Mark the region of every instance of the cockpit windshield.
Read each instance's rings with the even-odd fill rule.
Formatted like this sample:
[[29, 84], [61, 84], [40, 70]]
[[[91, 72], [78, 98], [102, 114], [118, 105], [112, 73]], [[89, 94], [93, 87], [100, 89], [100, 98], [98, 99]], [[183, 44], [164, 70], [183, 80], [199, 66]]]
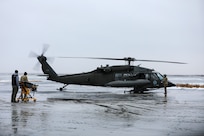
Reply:
[[163, 76], [159, 73], [157, 72], [153, 72], [151, 75], [152, 79], [157, 80], [163, 80]]
[[156, 75], [160, 78], [158, 79], [163, 80], [163, 76], [159, 73], [156, 73]]

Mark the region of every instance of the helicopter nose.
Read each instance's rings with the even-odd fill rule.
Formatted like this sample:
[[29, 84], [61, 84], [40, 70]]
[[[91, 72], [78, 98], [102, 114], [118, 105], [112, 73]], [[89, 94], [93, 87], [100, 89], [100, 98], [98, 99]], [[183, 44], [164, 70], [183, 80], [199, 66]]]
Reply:
[[176, 86], [174, 83], [170, 82], [168, 82], [168, 87], [171, 87]]

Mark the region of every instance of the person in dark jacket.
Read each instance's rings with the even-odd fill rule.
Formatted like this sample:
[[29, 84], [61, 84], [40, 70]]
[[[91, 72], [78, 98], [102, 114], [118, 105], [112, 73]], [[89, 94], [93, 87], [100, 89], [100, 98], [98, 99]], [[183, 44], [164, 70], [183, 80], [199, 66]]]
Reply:
[[14, 102], [12, 103], [16, 102], [16, 96], [18, 92], [19, 88], [19, 82], [18, 69], [17, 71], [16, 69], [14, 74], [12, 74], [12, 89], [11, 102]]

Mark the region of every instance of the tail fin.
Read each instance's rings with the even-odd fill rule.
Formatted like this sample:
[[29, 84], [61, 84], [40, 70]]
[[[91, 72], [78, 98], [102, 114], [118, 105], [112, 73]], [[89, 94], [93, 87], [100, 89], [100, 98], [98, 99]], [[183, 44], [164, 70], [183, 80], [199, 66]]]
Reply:
[[48, 74], [49, 76], [48, 80], [49, 79], [51, 79], [52, 81], [52, 79], [57, 77], [58, 76], [54, 70], [52, 68], [47, 62], [46, 60], [48, 59], [44, 56], [42, 55], [40, 56], [37, 57], [37, 58], [42, 65], [42, 70], [44, 74]]

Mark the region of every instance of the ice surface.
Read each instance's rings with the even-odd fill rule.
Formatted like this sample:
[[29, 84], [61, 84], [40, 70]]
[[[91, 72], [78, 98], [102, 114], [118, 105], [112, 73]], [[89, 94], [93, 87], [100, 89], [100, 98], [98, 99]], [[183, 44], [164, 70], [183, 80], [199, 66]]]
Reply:
[[[123, 91], [129, 89], [123, 88], [121, 89], [96, 87], [78, 86], [71, 85], [67, 87], [67, 90], [60, 92], [55, 89], [63, 86], [60, 84], [48, 81], [43, 77], [38, 77], [34, 75], [30, 75], [30, 77], [35, 83], [39, 85], [38, 91], [35, 95], [37, 102], [30, 101], [27, 103], [10, 103], [11, 91], [10, 74], [3, 74], [0, 78], [0, 136], [19, 135], [30, 135], [34, 136], [45, 135], [53, 136], [58, 135], [87, 136], [93, 135], [102, 136], [125, 136], [123, 135], [134, 136], [138, 135], [145, 136], [156, 136], [160, 135], [177, 136], [193, 136], [202, 135], [204, 131], [204, 89], [190, 89], [173, 87], [168, 89], [167, 97], [165, 99], [163, 89], [159, 89], [143, 94], [124, 94]], [[180, 83], [183, 81], [190, 83], [204, 83], [204, 78], [200, 75], [197, 80], [197, 76], [190, 77], [180, 76], [170, 76], [169, 79], [175, 83]], [[19, 91], [18, 97], [20, 94], [20, 89]]]

